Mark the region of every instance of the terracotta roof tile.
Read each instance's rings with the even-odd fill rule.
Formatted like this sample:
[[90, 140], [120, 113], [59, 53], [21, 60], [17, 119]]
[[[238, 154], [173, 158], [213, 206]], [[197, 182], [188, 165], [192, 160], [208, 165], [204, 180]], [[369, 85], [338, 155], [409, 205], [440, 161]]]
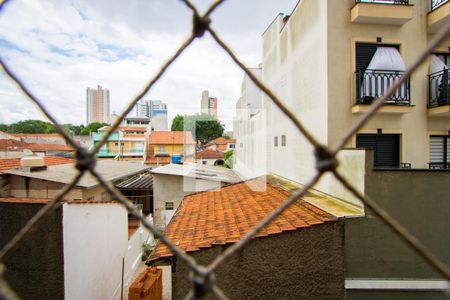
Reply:
[[29, 143], [27, 143], [19, 141], [6, 139], [0, 139], [0, 150], [9, 151], [20, 151], [24, 149], [28, 149], [32, 151], [47, 151], [51, 150], [58, 151], [70, 151], [74, 149], [70, 146], [57, 144]]
[[[4, 159], [0, 159], [0, 174], [6, 171], [10, 170], [14, 168], [20, 167], [20, 158], [8, 158]], [[44, 162], [46, 166], [57, 165], [73, 163], [73, 159], [68, 158], [64, 157], [54, 156], [46, 156], [42, 158], [44, 158]]]
[[222, 137], [218, 137], [218, 138], [211, 140], [207, 145], [215, 144], [217, 145], [233, 143], [236, 143], [236, 139], [229, 139]]
[[195, 144], [195, 142], [190, 131], [186, 131], [186, 132], [185, 136], [183, 131], [153, 131], [150, 135], [150, 144], [156, 145], [161, 144]]
[[225, 153], [218, 151], [210, 149], [206, 149], [202, 151], [196, 153], [196, 158], [212, 159], [217, 158], [221, 158], [223, 159], [225, 155]]
[[[251, 189], [248, 183], [255, 184], [263, 184], [258, 178], [247, 182], [243, 182], [223, 187], [220, 191], [207, 191], [186, 196], [176, 212], [166, 231], [167, 237], [185, 252], [196, 251], [202, 248], [238, 242], [250, 230], [266, 216], [285, 201], [289, 196], [289, 192], [273, 186], [271, 183], [267, 183], [265, 191], [255, 191]], [[285, 231], [289, 231], [337, 220], [337, 218], [303, 200], [299, 200], [294, 203], [256, 235], [256, 237], [263, 237], [274, 234], [279, 234]], [[155, 260], [161, 257], [167, 257], [173, 255], [165, 244], [159, 244], [154, 255], [149, 260]]]
[[49, 202], [50, 200], [51, 199], [43, 198], [16, 198], [10, 197], [12, 198], [0, 198], [0, 203], [12, 203], [31, 204], [45, 204]]

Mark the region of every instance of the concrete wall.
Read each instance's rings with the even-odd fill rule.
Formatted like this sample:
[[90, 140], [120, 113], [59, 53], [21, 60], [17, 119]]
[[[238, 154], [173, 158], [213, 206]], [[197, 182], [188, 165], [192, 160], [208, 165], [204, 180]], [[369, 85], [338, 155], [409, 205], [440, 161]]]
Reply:
[[122, 267], [122, 260], [126, 257], [128, 246], [128, 230], [127, 211], [119, 204], [65, 204], [63, 208], [64, 248], [64, 265], [65, 299], [119, 299], [120, 295]]
[[[40, 227], [27, 238], [21, 244], [5, 261], [6, 271], [4, 275], [6, 280], [17, 293], [21, 299], [34, 299], [38, 300], [57, 299], [64, 299], [64, 267], [62, 219], [62, 210], [60, 206], [53, 213], [46, 217]], [[43, 204], [32, 204], [0, 203], [0, 248], [3, 248], [26, 223], [31, 218], [42, 208]]]
[[[142, 245], [148, 243], [154, 243], [154, 235], [143, 226], [141, 225], [132, 236], [128, 239], [128, 244], [125, 256], [124, 281], [124, 295], [128, 295], [128, 288], [137, 274], [136, 273], [143, 262], [142, 261]], [[149, 214], [146, 219], [146, 220], [153, 224], [153, 218], [151, 214]]]
[[[42, 180], [39, 179], [22, 177], [23, 176], [10, 175], [11, 195], [14, 197], [45, 198], [51, 198], [55, 197], [58, 192], [65, 186], [65, 184]], [[74, 188], [67, 194], [66, 199], [72, 200], [75, 199], [82, 199], [82, 188]], [[28, 187], [30, 188], [26, 189], [26, 181], [28, 181]]]
[[[367, 195], [381, 206], [445, 263], [450, 265], [450, 237], [448, 233], [450, 226], [450, 193], [448, 186], [450, 179], [450, 171], [410, 170], [382, 171], [367, 168], [365, 178], [365, 190]], [[437, 273], [402, 241], [395, 235], [368, 210], [367, 217], [354, 220], [346, 224], [346, 277], [354, 279], [381, 279], [385, 280], [400, 279], [407, 279], [436, 280], [442, 277]], [[351, 299], [393, 299], [397, 296], [406, 299], [445, 299], [444, 294], [433, 291], [426, 292], [419, 290], [413, 291], [398, 292], [382, 290], [372, 291], [347, 291]]]
[[[255, 238], [239, 253], [234, 255], [219, 267], [215, 272], [217, 284], [230, 299], [344, 299], [344, 259], [343, 254], [344, 224], [340, 222], [332, 222], [262, 238]], [[173, 272], [173, 299], [183, 299], [192, 286], [189, 280], [189, 270], [182, 261], [177, 260]], [[217, 246], [190, 253], [201, 265], [206, 265], [227, 248], [227, 246]], [[206, 299], [215, 299], [211, 295]]]
[[0, 150], [0, 158], [21, 158], [25, 156], [27, 156], [21, 151], [8, 151], [10, 150], [4, 151], [5, 150]]
[[[285, 25], [282, 16], [278, 17], [266, 31], [263, 35], [263, 80], [288, 106], [322, 144], [327, 142], [328, 99], [327, 74], [328, 61], [327, 56], [327, 1], [303, 0], [298, 3], [297, 7]], [[294, 181], [304, 183], [315, 173], [312, 146], [304, 139], [280, 110], [274, 106], [268, 98], [264, 96], [264, 106], [267, 110], [268, 146], [268, 171]], [[281, 146], [281, 135], [286, 135], [287, 143], [285, 147]], [[274, 145], [274, 136], [278, 136], [278, 146]]]

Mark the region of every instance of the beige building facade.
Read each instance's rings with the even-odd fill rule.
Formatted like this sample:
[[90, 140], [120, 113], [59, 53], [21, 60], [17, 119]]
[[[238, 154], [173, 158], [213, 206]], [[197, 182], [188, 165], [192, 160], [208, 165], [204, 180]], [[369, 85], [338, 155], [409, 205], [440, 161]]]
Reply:
[[[328, 146], [335, 145], [343, 135], [369, 107], [371, 102], [400, 77], [405, 68], [398, 70], [369, 69], [375, 60], [379, 48], [395, 53], [387, 58], [396, 58], [399, 65], [409, 66], [425, 48], [435, 34], [435, 28], [431, 26], [430, 16], [439, 11], [444, 24], [448, 18], [450, 2], [430, 10], [429, 1], [411, 0], [404, 4], [359, 3], [352, 0], [340, 1], [301, 0], [290, 16], [279, 15], [263, 34], [263, 63], [262, 80], [274, 90], [320, 142]], [[354, 138], [345, 147], [365, 147], [374, 142], [380, 156], [385, 148], [378, 138], [390, 146], [386, 151], [392, 154], [384, 165], [383, 157], [379, 156], [379, 166], [392, 168], [407, 167], [416, 168], [449, 167], [443, 156], [443, 163], [433, 163], [433, 139], [438, 136], [448, 140], [450, 127], [449, 102], [440, 103], [436, 106], [429, 105], [429, 87], [434, 84], [429, 82], [430, 62], [426, 61], [412, 76], [408, 86], [404, 86]], [[267, 97], [263, 95], [263, 106], [266, 110], [269, 142], [267, 150], [269, 171], [295, 181], [305, 183], [315, 172], [313, 149], [309, 142], [301, 136], [291, 123]], [[446, 59], [449, 53], [450, 38], [433, 52]], [[331, 182], [325, 178], [318, 185], [327, 192], [330, 188]], [[448, 144], [441, 143], [440, 147], [448, 148]]]

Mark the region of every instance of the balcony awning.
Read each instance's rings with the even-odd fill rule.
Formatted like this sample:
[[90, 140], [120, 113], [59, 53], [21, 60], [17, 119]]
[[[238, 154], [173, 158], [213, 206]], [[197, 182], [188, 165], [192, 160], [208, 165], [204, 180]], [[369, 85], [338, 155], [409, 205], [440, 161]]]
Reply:
[[377, 70], [398, 71], [405, 71], [405, 65], [401, 56], [398, 50], [394, 47], [386, 47], [382, 46], [378, 47], [374, 55], [367, 68], [367, 69], [372, 70]]

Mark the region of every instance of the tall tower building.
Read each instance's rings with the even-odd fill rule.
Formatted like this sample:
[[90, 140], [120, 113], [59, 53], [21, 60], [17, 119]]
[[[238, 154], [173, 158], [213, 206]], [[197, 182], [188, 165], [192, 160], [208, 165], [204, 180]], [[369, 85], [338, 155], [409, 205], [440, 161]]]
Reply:
[[218, 101], [216, 97], [209, 97], [209, 92], [210, 91], [206, 90], [202, 92], [201, 105], [201, 113], [208, 114], [217, 118], [217, 103]]
[[87, 88], [87, 124], [95, 122], [99, 122], [110, 123], [110, 94], [108, 89], [104, 89], [98, 84], [97, 89], [91, 88]]

